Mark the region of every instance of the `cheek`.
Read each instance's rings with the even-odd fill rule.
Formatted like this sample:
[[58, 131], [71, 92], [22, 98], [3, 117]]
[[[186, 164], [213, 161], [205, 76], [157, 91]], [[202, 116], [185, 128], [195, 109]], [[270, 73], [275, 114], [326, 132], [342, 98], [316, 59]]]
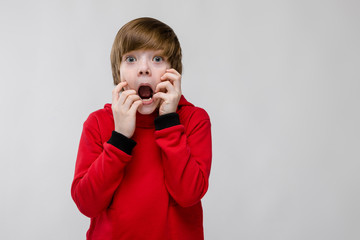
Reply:
[[158, 67], [156, 70], [156, 76], [157, 74], [156, 78], [159, 78], [163, 76], [166, 72], [166, 70], [170, 68], [171, 67], [169, 67], [165, 65], [164, 66]]
[[136, 76], [133, 75], [131, 71], [127, 70], [125, 71], [120, 69], [120, 78], [121, 82], [122, 82], [126, 81], [128, 84], [125, 88], [125, 90], [132, 89], [134, 89], [135, 86]]

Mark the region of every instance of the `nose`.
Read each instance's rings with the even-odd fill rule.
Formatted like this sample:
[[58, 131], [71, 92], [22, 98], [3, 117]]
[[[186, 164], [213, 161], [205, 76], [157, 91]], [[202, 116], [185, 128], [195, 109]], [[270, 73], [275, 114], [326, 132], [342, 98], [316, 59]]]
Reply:
[[149, 66], [149, 62], [148, 64], [147, 60], [142, 60], [142, 62], [141, 60], [139, 64], [138, 75], [141, 76], [149, 76], [151, 75], [151, 71]]

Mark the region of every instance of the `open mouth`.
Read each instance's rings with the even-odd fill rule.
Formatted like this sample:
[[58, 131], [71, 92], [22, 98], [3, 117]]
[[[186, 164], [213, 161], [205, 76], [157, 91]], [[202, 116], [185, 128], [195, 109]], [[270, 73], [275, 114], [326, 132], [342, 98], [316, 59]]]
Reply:
[[146, 85], [142, 85], [144, 86], [140, 86], [138, 90], [138, 94], [142, 100], [149, 100], [151, 99], [153, 95], [153, 91], [151, 87]]

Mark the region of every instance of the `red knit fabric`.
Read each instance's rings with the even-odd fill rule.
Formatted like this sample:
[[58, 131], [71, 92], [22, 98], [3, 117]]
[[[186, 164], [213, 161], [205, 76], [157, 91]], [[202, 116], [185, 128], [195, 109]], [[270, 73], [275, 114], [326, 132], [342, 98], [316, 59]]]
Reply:
[[211, 126], [209, 117], [205, 110], [194, 106], [182, 96], [178, 109], [181, 124], [157, 131], [155, 129], [154, 120], [157, 114], [145, 115], [137, 114], [136, 129], [133, 138], [137, 143], [130, 156], [107, 142], [114, 129], [114, 122], [110, 103], [106, 104], [103, 109], [93, 112], [84, 123], [78, 153], [75, 170], [75, 174], [71, 190], [72, 197], [80, 211], [91, 219], [90, 227], [87, 233], [87, 239], [95, 240], [120, 239], [135, 239], [160, 240], [164, 239], [181, 240], [203, 239], [203, 220], [201, 199], [207, 191], [212, 157], [211, 144]]

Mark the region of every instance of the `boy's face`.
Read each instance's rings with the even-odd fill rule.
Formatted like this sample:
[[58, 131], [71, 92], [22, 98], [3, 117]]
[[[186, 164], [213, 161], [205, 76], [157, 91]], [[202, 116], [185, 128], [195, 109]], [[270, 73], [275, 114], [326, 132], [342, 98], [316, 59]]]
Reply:
[[131, 89], [135, 90], [142, 100], [142, 105], [138, 108], [138, 112], [142, 114], [150, 114], [154, 112], [160, 103], [160, 98], [154, 101], [152, 97], [155, 92], [157, 84], [161, 82], [160, 78], [165, 74], [166, 69], [170, 69], [170, 65], [163, 55], [161, 50], [135, 50], [124, 54], [124, 55], [121, 61], [120, 70], [120, 76], [121, 82], [125, 81], [129, 84], [125, 87], [125, 91]]

